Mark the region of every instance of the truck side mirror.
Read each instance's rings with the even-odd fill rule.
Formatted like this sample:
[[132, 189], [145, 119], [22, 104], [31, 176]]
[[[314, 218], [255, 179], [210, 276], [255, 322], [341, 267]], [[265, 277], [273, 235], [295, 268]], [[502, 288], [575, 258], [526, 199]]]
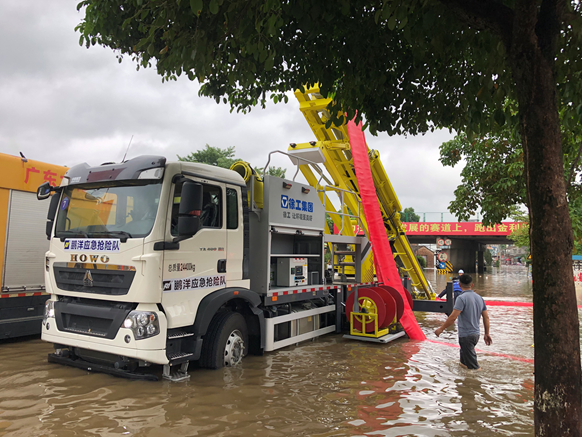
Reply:
[[187, 238], [196, 234], [200, 228], [200, 217], [202, 208], [203, 196], [203, 188], [201, 184], [193, 182], [184, 182], [182, 188], [178, 218], [178, 235], [181, 237]]
[[42, 200], [47, 199], [50, 195], [52, 188], [49, 182], [45, 182], [38, 187], [37, 192], [37, 198], [38, 200]]

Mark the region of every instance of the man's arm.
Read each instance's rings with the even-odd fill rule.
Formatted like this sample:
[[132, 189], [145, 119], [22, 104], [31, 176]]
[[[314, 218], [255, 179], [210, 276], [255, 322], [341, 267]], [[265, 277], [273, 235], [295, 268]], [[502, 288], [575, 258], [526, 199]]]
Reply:
[[455, 309], [444, 323], [439, 328], [435, 330], [435, 333], [438, 337], [444, 330], [445, 329], [454, 324], [455, 321], [461, 312], [460, 310]]
[[485, 330], [484, 340], [487, 346], [492, 344], [492, 339], [490, 335], [490, 321], [487, 310], [486, 310], [482, 312], [483, 320], [483, 322]]

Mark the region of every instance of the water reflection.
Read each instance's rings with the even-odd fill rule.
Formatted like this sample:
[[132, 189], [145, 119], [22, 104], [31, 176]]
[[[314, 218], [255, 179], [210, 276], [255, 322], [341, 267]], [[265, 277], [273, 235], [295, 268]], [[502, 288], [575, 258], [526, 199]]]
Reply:
[[[520, 301], [532, 302], [532, 287], [531, 280], [528, 270], [525, 266], [502, 266], [498, 268], [493, 267], [488, 271], [481, 274], [473, 273], [474, 290], [483, 296], [493, 298], [497, 300]], [[425, 275], [435, 290], [441, 291], [445, 289], [447, 281], [452, 281], [452, 275], [437, 275], [435, 270], [426, 270]]]
[[[316, 341], [245, 360], [241, 367], [216, 371], [194, 370], [190, 381], [183, 383], [129, 381], [46, 363], [46, 355], [52, 348], [38, 339], [0, 344], [0, 436], [118, 436], [323, 436], [370, 435], [390, 436], [409, 435], [441, 436], [492, 435], [533, 435], [533, 365], [497, 356], [480, 353], [479, 360], [484, 370], [478, 372], [465, 370], [458, 365], [458, 348], [435, 343], [400, 340], [387, 346], [346, 340], [339, 336], [328, 336]], [[478, 348], [533, 359], [532, 308], [490, 307], [493, 343], [489, 349], [481, 342]], [[476, 277], [476, 290], [486, 297], [531, 301], [531, 283], [527, 283], [527, 271], [508, 268], [504, 271]], [[433, 332], [444, 320], [444, 315], [418, 314], [419, 323], [429, 338], [436, 339]], [[457, 345], [456, 331], [451, 327], [438, 340]], [[447, 278], [428, 275], [436, 289], [443, 288]]]

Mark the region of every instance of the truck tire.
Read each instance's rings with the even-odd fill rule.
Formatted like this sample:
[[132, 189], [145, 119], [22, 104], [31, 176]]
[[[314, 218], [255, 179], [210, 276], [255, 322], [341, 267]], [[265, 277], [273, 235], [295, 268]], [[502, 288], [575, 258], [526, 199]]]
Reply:
[[207, 333], [204, 338], [199, 365], [204, 368], [217, 369], [224, 367], [231, 367], [237, 365], [247, 353], [248, 347], [248, 333], [246, 323], [244, 318], [241, 314], [232, 312], [223, 312], [215, 315], [211, 322]]

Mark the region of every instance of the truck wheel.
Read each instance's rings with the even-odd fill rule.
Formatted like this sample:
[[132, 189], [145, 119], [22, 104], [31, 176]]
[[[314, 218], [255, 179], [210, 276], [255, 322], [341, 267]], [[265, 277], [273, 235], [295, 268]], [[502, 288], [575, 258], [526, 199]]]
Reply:
[[248, 335], [246, 323], [244, 318], [241, 314], [232, 312], [226, 312], [215, 315], [204, 338], [201, 354], [200, 363], [200, 367], [215, 369], [234, 366], [240, 363], [243, 357], [246, 356], [248, 347]]

